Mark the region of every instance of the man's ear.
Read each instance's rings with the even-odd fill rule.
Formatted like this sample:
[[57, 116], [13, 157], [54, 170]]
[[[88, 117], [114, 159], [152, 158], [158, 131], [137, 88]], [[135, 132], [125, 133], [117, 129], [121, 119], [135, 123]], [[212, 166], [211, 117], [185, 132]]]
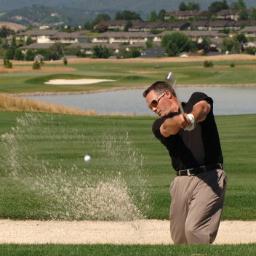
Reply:
[[173, 95], [172, 94], [170, 91], [166, 91], [166, 93], [167, 97], [171, 99]]

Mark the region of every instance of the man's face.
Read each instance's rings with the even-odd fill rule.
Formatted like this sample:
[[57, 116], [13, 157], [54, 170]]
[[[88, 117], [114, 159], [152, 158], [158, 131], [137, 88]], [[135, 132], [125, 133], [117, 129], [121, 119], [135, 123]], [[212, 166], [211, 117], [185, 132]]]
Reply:
[[179, 106], [177, 101], [175, 97], [168, 91], [166, 91], [162, 93], [158, 93], [153, 90], [152, 90], [147, 94], [146, 99], [146, 101], [148, 105], [149, 108], [158, 115], [160, 116], [164, 116], [167, 115], [172, 112], [178, 112]]

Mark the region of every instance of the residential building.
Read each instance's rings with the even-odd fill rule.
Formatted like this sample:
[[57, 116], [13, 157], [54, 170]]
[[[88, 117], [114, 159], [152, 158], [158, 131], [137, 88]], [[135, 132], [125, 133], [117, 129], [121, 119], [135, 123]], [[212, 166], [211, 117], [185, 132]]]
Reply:
[[81, 32], [65, 33], [67, 32], [59, 32], [55, 30], [45, 30], [33, 29], [35, 30], [30, 30], [25, 32], [19, 33], [16, 36], [17, 39], [24, 39], [26, 42], [29, 37], [35, 42], [39, 44], [52, 44], [56, 43], [71, 44], [76, 43], [80, 41], [85, 39]]
[[164, 19], [169, 21], [170, 20], [174, 19], [175, 20], [187, 20], [204, 19], [209, 19], [210, 15], [211, 14], [207, 11], [203, 11], [189, 10], [187, 11], [176, 11], [166, 12]]
[[244, 28], [240, 31], [240, 32], [244, 34], [245, 34], [246, 37], [252, 38], [256, 38], [256, 26], [248, 26]]
[[217, 13], [215, 18], [217, 19], [224, 20], [229, 20], [238, 21], [239, 19], [239, 11], [230, 9], [226, 9], [228, 10], [222, 10]]
[[91, 41], [93, 43], [99, 44], [100, 43], [107, 43], [111, 44], [115, 43], [124, 44], [130, 44], [130, 45], [138, 43], [146, 43], [149, 38], [154, 36], [149, 33], [145, 32], [106, 32], [92, 38]]

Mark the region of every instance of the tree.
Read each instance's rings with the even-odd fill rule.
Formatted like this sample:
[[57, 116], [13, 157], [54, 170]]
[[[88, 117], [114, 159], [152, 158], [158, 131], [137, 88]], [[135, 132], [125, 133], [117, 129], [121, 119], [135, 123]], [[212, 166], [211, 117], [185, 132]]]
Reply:
[[199, 11], [200, 9], [200, 5], [197, 3], [193, 2], [189, 2], [187, 3], [181, 2], [181, 4], [179, 6], [179, 10], [182, 11], [190, 11], [194, 10]]
[[184, 34], [179, 32], [172, 32], [174, 33], [167, 34], [162, 38], [162, 42], [161, 43], [162, 47], [164, 47], [166, 51], [169, 56], [176, 56], [183, 52], [188, 52], [192, 50], [193, 50], [193, 44], [190, 38]]
[[16, 41], [16, 37], [14, 36], [12, 36], [11, 44], [11, 48], [12, 48], [16, 49], [17, 47]]
[[226, 0], [222, 0], [224, 1], [218, 1], [212, 2], [208, 8], [209, 12], [214, 13], [216, 13], [222, 10], [230, 9], [229, 8], [229, 7]]
[[182, 2], [181, 2], [179, 6], [179, 10], [182, 11], [186, 11], [187, 10], [187, 6], [186, 3]]
[[14, 59], [15, 53], [15, 49], [13, 48], [8, 48], [5, 53], [5, 57], [4, 55], [5, 59], [11, 60], [9, 59]]
[[249, 18], [249, 14], [247, 10], [248, 9], [242, 9], [239, 14], [239, 19], [242, 20], [248, 20]]
[[28, 49], [25, 55], [25, 60], [29, 61], [33, 61], [35, 57], [36, 54], [30, 49]]
[[211, 46], [210, 48], [211, 43], [210, 39], [206, 37], [204, 37], [201, 42], [200, 41], [197, 45], [198, 50], [202, 50], [204, 54], [207, 54], [210, 50]]
[[135, 12], [127, 10], [123, 10], [125, 11], [120, 11], [116, 13], [115, 20], [141, 20], [141, 18], [139, 14]]
[[146, 47], [147, 49], [152, 48], [153, 48], [153, 40], [154, 39], [150, 38], [146, 41]]
[[121, 49], [118, 55], [118, 58], [136, 58], [141, 56], [140, 50], [137, 48], [132, 48], [128, 50], [125, 49]]
[[239, 43], [243, 43], [241, 44], [248, 42], [248, 40], [246, 36], [244, 36], [246, 35], [242, 33], [237, 35], [236, 35], [235, 39], [239, 41]]
[[242, 10], [247, 9], [246, 2], [245, 4], [244, 0], [237, 0], [237, 2], [233, 2], [231, 5], [231, 8], [235, 10]]
[[93, 28], [93, 23], [88, 21], [84, 24], [84, 29], [88, 30], [92, 30]]
[[33, 41], [31, 37], [29, 36], [26, 41], [26, 45], [29, 45], [33, 43]]
[[133, 25], [131, 21], [129, 20], [128, 20], [124, 28], [124, 31], [127, 31], [125, 32], [129, 31], [129, 30]]
[[63, 47], [61, 43], [54, 43], [56, 44], [52, 44], [54, 45], [50, 47], [49, 52], [49, 59], [52, 60], [57, 60], [64, 56]]
[[251, 19], [256, 20], [256, 8], [252, 8], [250, 16]]
[[159, 11], [158, 18], [160, 21], [164, 21], [165, 20], [166, 12], [164, 9], [162, 9]]
[[19, 60], [24, 60], [24, 55], [20, 49], [16, 49], [15, 52], [14, 59]]
[[98, 58], [109, 58], [111, 55], [110, 50], [107, 48], [100, 45], [97, 45], [93, 47], [93, 57]]
[[150, 14], [149, 20], [150, 22], [154, 22], [158, 20], [158, 16], [156, 12], [157, 11], [152, 11]]
[[233, 53], [240, 53], [241, 49], [240, 50], [240, 45], [239, 41], [235, 38], [226, 37], [228, 38], [224, 38], [223, 42], [222, 49], [224, 52]]
[[10, 35], [13, 34], [13, 31], [9, 29], [5, 26], [4, 25], [1, 29], [0, 27], [0, 38], [6, 38]]
[[103, 21], [107, 21], [111, 20], [111, 17], [107, 14], [101, 13], [103, 14], [98, 14], [94, 20], [93, 23], [94, 25], [98, 24]]
[[96, 25], [95, 30], [96, 31], [100, 33], [106, 32], [108, 30], [108, 26], [106, 24], [100, 23]]

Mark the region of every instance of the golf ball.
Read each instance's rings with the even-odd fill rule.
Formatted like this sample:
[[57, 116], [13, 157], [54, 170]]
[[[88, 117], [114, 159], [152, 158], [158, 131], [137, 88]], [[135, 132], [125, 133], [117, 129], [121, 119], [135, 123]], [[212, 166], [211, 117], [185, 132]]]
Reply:
[[84, 156], [84, 161], [87, 162], [91, 160], [91, 156], [87, 154]]

